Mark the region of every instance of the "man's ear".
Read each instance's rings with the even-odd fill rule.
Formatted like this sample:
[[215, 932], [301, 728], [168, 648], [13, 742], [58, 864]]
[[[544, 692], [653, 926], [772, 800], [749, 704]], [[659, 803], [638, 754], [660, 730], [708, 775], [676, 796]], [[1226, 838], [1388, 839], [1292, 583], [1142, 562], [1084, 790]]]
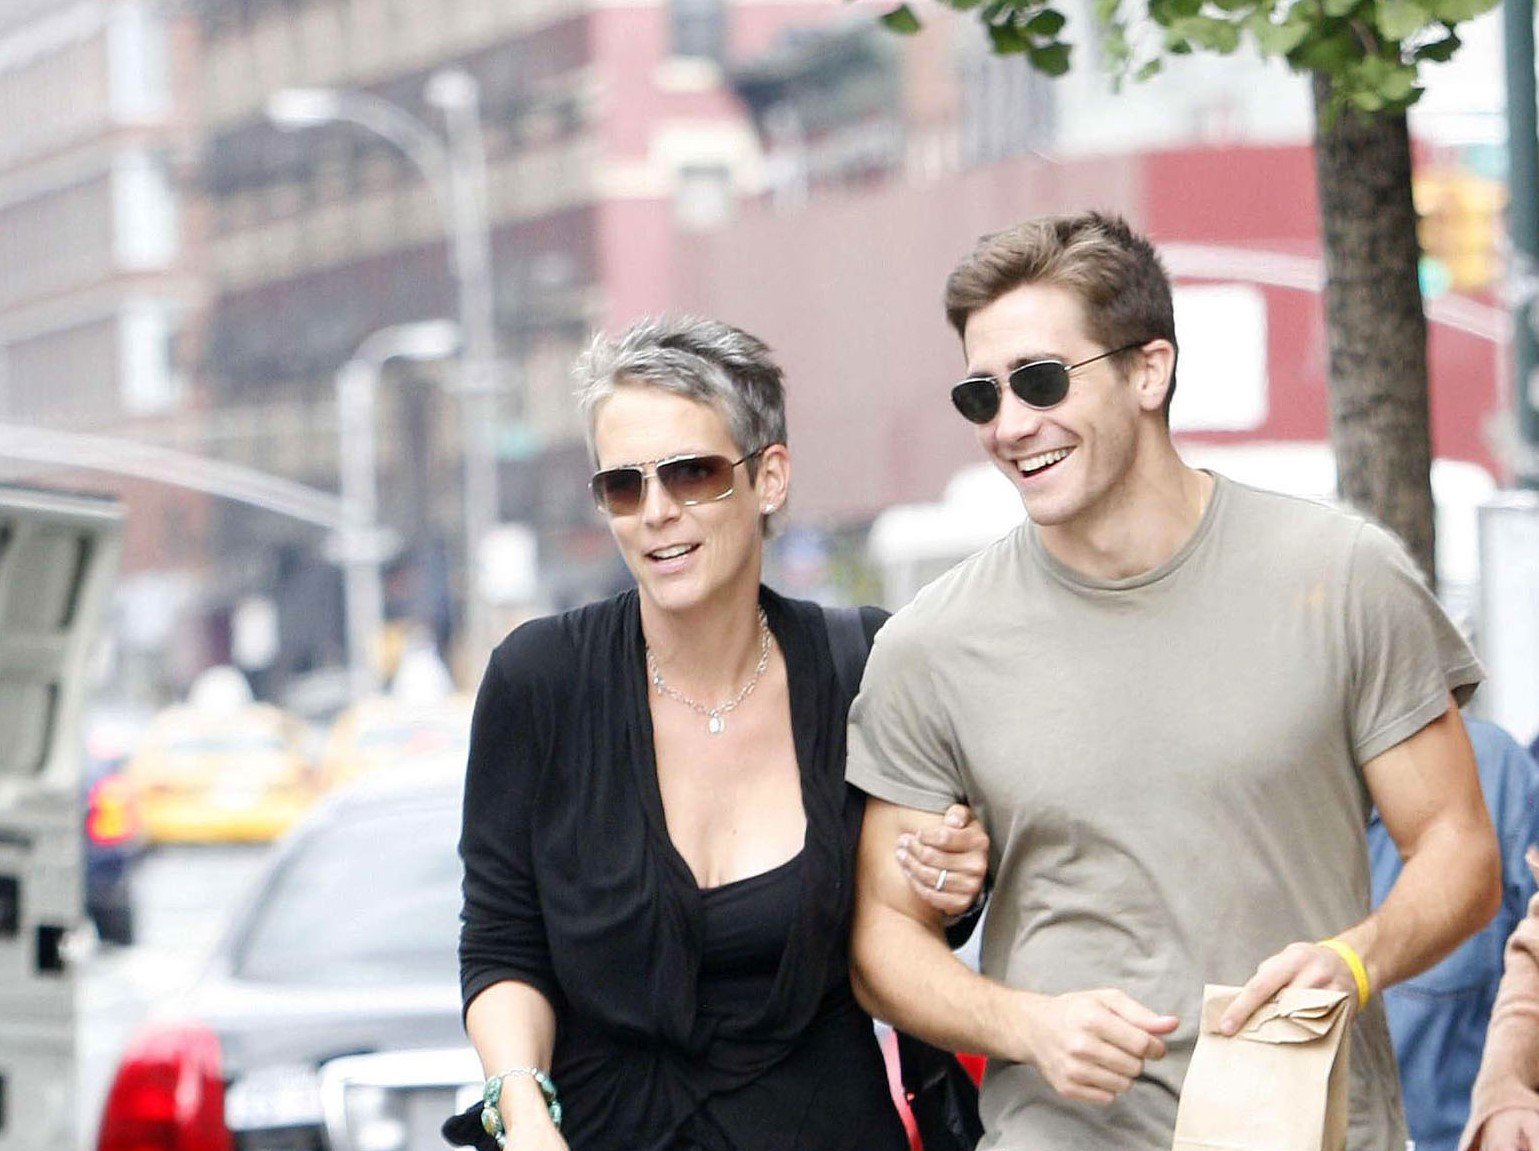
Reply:
[[1131, 374], [1131, 381], [1134, 385], [1140, 408], [1145, 411], [1156, 412], [1163, 409], [1170, 386], [1176, 360], [1176, 350], [1169, 341], [1156, 338], [1141, 347], [1138, 360]]

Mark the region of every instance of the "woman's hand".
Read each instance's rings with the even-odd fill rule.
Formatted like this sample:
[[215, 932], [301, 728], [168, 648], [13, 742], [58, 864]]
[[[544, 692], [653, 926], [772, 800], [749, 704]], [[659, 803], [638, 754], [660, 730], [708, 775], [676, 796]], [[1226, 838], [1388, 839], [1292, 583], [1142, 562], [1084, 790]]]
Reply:
[[1481, 1151], [1539, 1151], [1539, 1113], [1529, 1108], [1509, 1108], [1497, 1112], [1489, 1118], [1483, 1126], [1477, 1148]]
[[957, 804], [948, 808], [942, 823], [924, 829], [915, 834], [905, 833], [899, 836], [896, 851], [898, 861], [912, 888], [924, 903], [950, 920], [963, 915], [976, 903], [983, 889], [988, 867], [989, 838], [968, 806]]
[[516, 1125], [506, 1133], [506, 1151], [569, 1151], [569, 1145], [563, 1136], [549, 1121], [539, 1123], [533, 1123], [526, 1125]]
[[551, 1120], [547, 1103], [536, 1081], [527, 1075], [518, 1075], [504, 1079], [501, 1110], [506, 1136], [506, 1151], [569, 1151], [567, 1142]]
[[507, 1108], [503, 1110], [507, 1151], [569, 1151], [568, 1144], [564, 1137], [549, 1119], [542, 1102], [537, 1109], [521, 1109], [512, 1115]]

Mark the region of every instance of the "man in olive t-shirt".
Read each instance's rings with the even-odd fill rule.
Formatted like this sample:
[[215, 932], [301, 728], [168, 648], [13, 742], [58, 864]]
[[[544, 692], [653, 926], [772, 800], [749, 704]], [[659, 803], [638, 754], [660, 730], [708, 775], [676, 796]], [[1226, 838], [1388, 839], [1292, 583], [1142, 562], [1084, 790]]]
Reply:
[[[1166, 417], [1176, 354], [1168, 285], [1151, 247], [1118, 220], [1093, 215], [1034, 222], [985, 240], [948, 283], [948, 313], [963, 339], [969, 374], [952, 397], [992, 459], [1019, 487], [1032, 521], [932, 584], [879, 634], [851, 720], [848, 779], [869, 793], [854, 941], [857, 990], [874, 1013], [935, 1043], [990, 1055], [982, 1099], [986, 1149], [1166, 1151], [1205, 982], [1245, 984], [1229, 1026], [1285, 985], [1379, 990], [1430, 965], [1486, 920], [1497, 898], [1496, 847], [1456, 704], [1479, 682], [1480, 668], [1393, 538], [1357, 517], [1185, 468], [1171, 445]], [[927, 826], [957, 797], [973, 804], [993, 841], [995, 883], [978, 976], [950, 957], [934, 916], [911, 896], [901, 863], [882, 845]], [[1402, 1151], [1406, 1140], [1392, 1049], [1376, 995], [1356, 1016], [1351, 1057], [1353, 1151]], [[1370, 915], [1364, 826], [1373, 801], [1408, 862], [1392, 897]], [[945, 884], [912, 845], [907, 870]]]

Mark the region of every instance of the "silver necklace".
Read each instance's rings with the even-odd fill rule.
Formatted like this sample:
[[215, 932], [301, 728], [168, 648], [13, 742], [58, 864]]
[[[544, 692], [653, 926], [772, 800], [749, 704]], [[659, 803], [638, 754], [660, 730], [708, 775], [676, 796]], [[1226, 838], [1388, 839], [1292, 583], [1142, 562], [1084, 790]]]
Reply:
[[707, 717], [707, 732], [712, 735], [720, 735], [725, 729], [725, 715], [736, 709], [754, 690], [768, 666], [771, 642], [771, 635], [764, 609], [760, 607], [758, 611], [758, 621], [761, 639], [759, 660], [747, 684], [731, 699], [714, 707], [702, 704], [671, 686], [665, 681], [650, 646], [646, 646], [646, 665], [653, 685], [659, 693], [688, 707], [696, 713]]

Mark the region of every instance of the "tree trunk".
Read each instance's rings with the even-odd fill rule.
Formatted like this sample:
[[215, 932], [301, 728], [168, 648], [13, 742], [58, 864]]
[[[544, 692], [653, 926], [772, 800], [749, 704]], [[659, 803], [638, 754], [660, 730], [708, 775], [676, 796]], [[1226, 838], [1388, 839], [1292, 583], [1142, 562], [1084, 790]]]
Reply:
[[1426, 323], [1418, 275], [1419, 246], [1411, 190], [1411, 157], [1406, 114], [1343, 112], [1332, 122], [1325, 112], [1330, 90], [1328, 78], [1316, 74], [1313, 81], [1316, 116], [1315, 157], [1324, 242], [1332, 442], [1338, 469], [1338, 493], [1345, 501], [1398, 534], [1429, 579], [1435, 581]]

